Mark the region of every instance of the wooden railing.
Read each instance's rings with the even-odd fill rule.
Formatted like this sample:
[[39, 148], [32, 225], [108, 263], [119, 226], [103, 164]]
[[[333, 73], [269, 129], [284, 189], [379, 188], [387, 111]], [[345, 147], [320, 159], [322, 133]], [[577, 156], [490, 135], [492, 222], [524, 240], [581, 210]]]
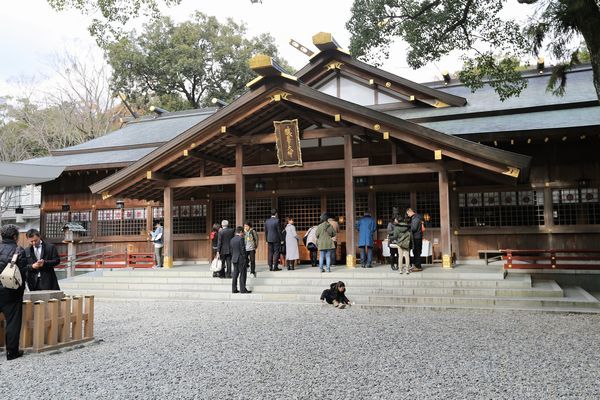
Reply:
[[593, 270], [600, 269], [600, 250], [541, 250], [537, 249], [519, 250], [507, 249], [502, 251], [507, 254], [502, 258], [505, 259], [504, 269], [570, 269]]
[[75, 269], [106, 269], [129, 268], [151, 268], [154, 264], [154, 257], [153, 253], [144, 253], [140, 252], [132, 253], [127, 252], [121, 253], [114, 253], [109, 249], [113, 246], [107, 246], [93, 251], [78, 253], [74, 260], [69, 260], [66, 254], [60, 254], [61, 263], [54, 268], [61, 269], [69, 268], [70, 263], [74, 263]]
[[[94, 296], [76, 296], [59, 299], [51, 299], [47, 302], [39, 300], [32, 303], [30, 300], [23, 301], [23, 312], [20, 345], [21, 349], [39, 352], [55, 349], [66, 346], [70, 346], [89, 341], [94, 340]], [[5, 316], [0, 313], [0, 347], [4, 347], [5, 335]]]

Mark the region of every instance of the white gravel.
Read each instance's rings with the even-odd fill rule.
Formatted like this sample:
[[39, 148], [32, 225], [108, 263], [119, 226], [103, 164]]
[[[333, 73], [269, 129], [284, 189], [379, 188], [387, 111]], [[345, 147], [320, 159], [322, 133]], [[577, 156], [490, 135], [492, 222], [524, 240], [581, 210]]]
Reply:
[[122, 302], [96, 301], [96, 342], [81, 348], [45, 354], [32, 354], [8, 363], [0, 354], [0, 391], [3, 399], [286, 399], [540, 399], [600, 399], [600, 316], [461, 311], [425, 312], [388, 309], [355, 309], [344, 310], [308, 305], [190, 302]]

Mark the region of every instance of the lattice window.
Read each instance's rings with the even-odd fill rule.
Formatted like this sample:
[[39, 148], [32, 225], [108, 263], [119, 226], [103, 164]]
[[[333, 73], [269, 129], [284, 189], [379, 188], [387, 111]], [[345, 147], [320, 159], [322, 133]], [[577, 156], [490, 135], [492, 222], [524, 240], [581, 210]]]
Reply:
[[[199, 234], [207, 232], [207, 205], [203, 204], [195, 204], [191, 205], [181, 205], [173, 206], [173, 234]], [[164, 226], [164, 207], [152, 207], [153, 219], [153, 228], [158, 221]]]
[[146, 208], [127, 208], [125, 209], [108, 209], [98, 210], [97, 235], [100, 236], [112, 236], [135, 235], [142, 235], [146, 230]]
[[366, 211], [369, 211], [368, 193], [355, 193], [355, 221], [358, 221], [360, 217], [362, 217]]
[[258, 232], [264, 232], [264, 222], [271, 216], [272, 203], [270, 198], [265, 198], [263, 199], [252, 199], [246, 200], [246, 208], [245, 213], [247, 222], [250, 222], [254, 228]]
[[308, 229], [312, 226], [318, 224], [321, 213], [321, 204], [320, 197], [308, 197], [306, 198], [279, 198], [279, 207], [278, 207], [280, 219], [283, 223], [286, 217], [291, 216], [294, 220], [297, 231], [303, 231]]
[[48, 238], [63, 238], [64, 234], [62, 228], [69, 220], [69, 212], [45, 212], [44, 236]]
[[[427, 227], [440, 227], [440, 215], [439, 192], [416, 192], [416, 204], [417, 212], [421, 214], [425, 220]], [[429, 220], [427, 223], [427, 216], [429, 216]]]
[[214, 201], [213, 218], [214, 223], [216, 223], [220, 225], [223, 220], [227, 220], [229, 222], [229, 226], [235, 228], [237, 221], [235, 221], [236, 211], [236, 207], [235, 200], [230, 200], [218, 199]]
[[82, 236], [91, 236], [91, 225], [93, 213], [89, 210], [84, 211], [74, 211], [70, 212], [70, 221], [78, 223], [82, 226], [87, 230], [87, 234]]
[[594, 224], [600, 224], [600, 205], [599, 192], [598, 188], [572, 188], [568, 189], [556, 189], [552, 191], [553, 211], [553, 216], [554, 224], [559, 225]]
[[381, 193], [377, 193], [377, 212], [378, 224], [381, 226], [386, 226], [393, 218], [394, 211], [397, 211], [399, 216], [403, 216], [407, 208], [410, 207], [410, 192], [383, 192]]
[[337, 220], [339, 224], [340, 230], [346, 230], [345, 221], [345, 199], [344, 195], [338, 195], [336, 196], [327, 196], [326, 209], [327, 213], [332, 217]]
[[460, 227], [486, 227], [531, 226], [539, 226], [544, 225], [544, 199], [542, 191], [537, 191], [528, 190], [524, 191], [510, 192], [459, 193], [459, 201]]

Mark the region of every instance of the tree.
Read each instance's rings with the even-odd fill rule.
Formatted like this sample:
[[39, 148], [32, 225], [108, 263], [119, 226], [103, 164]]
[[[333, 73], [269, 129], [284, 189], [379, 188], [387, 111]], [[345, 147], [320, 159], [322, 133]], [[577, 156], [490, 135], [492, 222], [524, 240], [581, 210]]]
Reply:
[[[130, 98], [143, 102], [154, 96], [164, 97], [170, 96], [172, 104], [178, 108], [199, 108], [210, 104], [210, 100], [214, 97], [227, 101], [233, 100], [245, 90], [245, 84], [255, 77], [248, 65], [248, 61], [254, 54], [263, 53], [277, 58], [278, 52], [272, 36], [265, 34], [246, 39], [246, 26], [229, 19], [224, 23], [220, 23], [216, 18], [197, 12], [190, 21], [175, 24], [171, 18], [164, 17], [146, 24], [142, 33], [133, 31], [128, 35], [105, 46], [108, 61], [113, 69], [112, 87], [116, 91], [124, 91]], [[182, 104], [177, 104], [177, 96], [182, 96], [186, 101]], [[279, 60], [282, 64], [286, 65], [285, 61]]]
[[414, 68], [418, 68], [454, 51], [460, 51], [465, 66], [458, 76], [473, 91], [483, 86], [483, 80], [487, 78], [502, 100], [519, 94], [526, 86], [526, 82], [517, 71], [518, 61], [528, 54], [539, 55], [544, 49], [557, 60], [548, 89], [559, 95], [564, 93], [567, 71], [579, 62], [579, 38], [582, 37], [589, 53], [596, 91], [600, 100], [600, 0], [516, 0], [520, 3], [535, 6], [533, 17], [523, 26], [516, 21], [502, 19], [500, 15], [504, 8], [510, 5], [504, 0], [355, 0], [352, 9], [352, 15], [346, 26], [351, 34], [351, 53], [373, 62], [387, 56], [394, 40], [400, 38], [409, 45], [407, 64]]
[[159, 18], [161, 14], [159, 9], [162, 4], [168, 7], [179, 4], [182, 0], [47, 0], [49, 5], [57, 11], [61, 11], [70, 9], [74, 9], [85, 15], [94, 16], [88, 29], [91, 35], [96, 38], [98, 44], [101, 45], [115, 38], [119, 38], [122, 34], [122, 27], [131, 20], [144, 16], [154, 19]]
[[46, 156], [53, 150], [75, 145], [105, 134], [115, 128], [114, 122], [119, 110], [114, 103], [114, 99], [109, 88], [109, 73], [107, 66], [96, 62], [91, 57], [81, 58], [66, 54], [56, 57], [54, 68], [57, 75], [55, 84], [47, 91], [40, 90], [36, 81], [25, 83], [20, 98], [9, 98], [0, 108], [0, 161], [15, 161], [28, 158]]

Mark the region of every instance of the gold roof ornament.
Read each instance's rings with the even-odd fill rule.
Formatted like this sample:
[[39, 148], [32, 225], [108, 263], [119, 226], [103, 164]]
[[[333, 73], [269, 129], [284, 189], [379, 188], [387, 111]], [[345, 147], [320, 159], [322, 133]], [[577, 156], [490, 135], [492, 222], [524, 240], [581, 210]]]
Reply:
[[516, 178], [518, 178], [520, 174], [520, 169], [515, 167], [507, 167], [507, 170], [502, 173], [505, 175], [507, 175]]
[[270, 56], [262, 54], [258, 54], [249, 60], [249, 65], [252, 70], [260, 76], [249, 82], [246, 86], [251, 87], [262, 80], [264, 77], [279, 76], [292, 81], [297, 81], [296, 77], [287, 73], [283, 67], [281, 66]]
[[332, 50], [336, 50], [347, 54], [351, 54], [346, 50], [342, 49], [337, 41], [333, 37], [331, 33], [325, 32], [320, 32], [312, 36], [313, 44], [321, 51]]

